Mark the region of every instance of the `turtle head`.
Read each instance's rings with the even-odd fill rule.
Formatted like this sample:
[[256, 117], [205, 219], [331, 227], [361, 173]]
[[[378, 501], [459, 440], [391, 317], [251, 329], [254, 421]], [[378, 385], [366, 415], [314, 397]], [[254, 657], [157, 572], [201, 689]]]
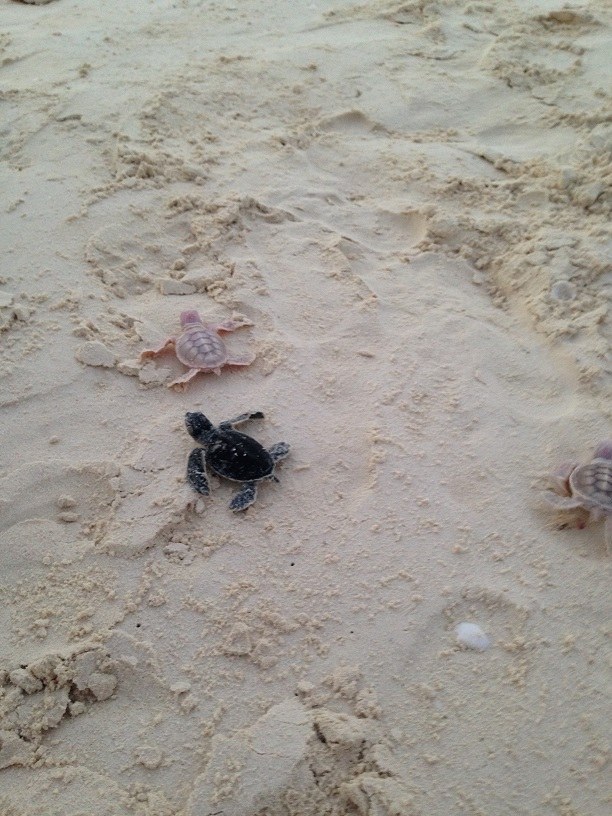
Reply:
[[180, 319], [181, 327], [185, 328], [190, 325], [197, 324], [201, 324], [202, 320], [199, 314], [196, 310], [186, 310], [180, 313]]
[[195, 440], [201, 444], [206, 444], [210, 434], [214, 427], [208, 418], [202, 412], [188, 412], [185, 416], [185, 424], [188, 432]]
[[612, 440], [608, 439], [609, 440], [605, 440], [599, 444], [594, 453], [594, 458], [598, 458], [612, 460]]

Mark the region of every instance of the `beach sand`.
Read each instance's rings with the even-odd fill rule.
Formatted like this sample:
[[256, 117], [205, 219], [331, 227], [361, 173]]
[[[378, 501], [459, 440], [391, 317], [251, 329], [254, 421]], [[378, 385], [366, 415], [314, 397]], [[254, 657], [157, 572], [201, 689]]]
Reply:
[[[581, 528], [542, 508], [537, 479], [566, 459], [588, 460], [596, 442], [611, 435], [610, 272], [610, 7], [602, 2], [423, 0], [281, 2], [277, 0], [60, 0], [38, 5], [2, 0], [0, 96], [3, 247], [0, 286], [2, 457], [0, 472], [0, 815], [14, 816], [604, 816], [610, 715], [606, 669], [609, 562], [601, 523]], [[266, 414], [244, 428], [265, 444], [285, 440], [293, 449], [247, 513], [227, 509], [235, 486], [213, 478], [211, 496], [197, 501], [185, 483], [186, 457], [193, 446], [182, 417], [197, 409], [216, 422], [250, 410]], [[241, 313], [255, 324], [226, 337], [230, 352], [257, 354], [253, 366], [199, 376], [183, 394], [165, 387], [184, 368], [170, 356], [140, 364], [138, 353], [177, 331], [183, 309], [197, 309], [210, 321]], [[491, 644], [481, 651], [461, 647], [454, 629], [461, 622], [479, 625]]]

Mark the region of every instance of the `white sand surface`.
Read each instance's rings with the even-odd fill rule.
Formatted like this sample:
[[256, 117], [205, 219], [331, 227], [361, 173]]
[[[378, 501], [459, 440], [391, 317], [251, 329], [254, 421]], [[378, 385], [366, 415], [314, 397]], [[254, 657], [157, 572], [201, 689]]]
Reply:
[[[39, 5], [0, 0], [0, 178], [3, 236], [0, 294], [2, 437], [0, 483], [0, 815], [13, 816], [601, 816], [607, 812], [610, 708], [606, 673], [609, 566], [601, 523], [581, 529], [540, 508], [534, 481], [565, 459], [586, 459], [599, 439], [611, 436], [610, 199], [610, 6], [603, 1], [319, 0], [60, 0]], [[214, 478], [211, 496], [196, 503], [183, 478], [192, 442], [182, 423], [187, 410], [202, 410], [214, 421], [261, 409], [267, 417], [244, 428], [267, 445], [285, 439], [293, 451], [247, 513], [233, 515], [227, 506], [235, 486]], [[164, 386], [184, 368], [171, 357], [140, 364], [139, 352], [176, 331], [182, 309], [197, 309], [210, 320], [241, 313], [255, 324], [227, 337], [228, 348], [258, 355], [252, 367], [199, 376], [183, 394]], [[478, 625], [491, 642], [483, 651], [460, 648], [454, 631], [461, 621]]]

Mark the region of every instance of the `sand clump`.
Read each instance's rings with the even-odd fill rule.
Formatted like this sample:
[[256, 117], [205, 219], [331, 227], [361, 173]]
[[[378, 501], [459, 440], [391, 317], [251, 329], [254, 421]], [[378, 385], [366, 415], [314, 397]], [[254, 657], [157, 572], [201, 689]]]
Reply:
[[[603, 783], [608, 755], [605, 649], [609, 559], [600, 522], [542, 511], [537, 478], [564, 461], [583, 461], [599, 441], [610, 437], [610, 124], [606, 77], [611, 19], [606, 3], [517, 2], [511, 3], [323, 0], [314, 4], [159, 2], [125, 4], [120, 20], [110, 1], [26, 4], [5, 0], [0, 45], [4, 130], [0, 158], [6, 240], [0, 286], [0, 397], [6, 428], [0, 470], [0, 812], [22, 816], [199, 816], [205, 812], [250, 816], [446, 816], [451, 813], [607, 814]], [[183, 422], [185, 411], [202, 411], [215, 422], [258, 409], [267, 417], [255, 436], [266, 446], [285, 438], [293, 454], [246, 514], [227, 510], [235, 485], [211, 478], [211, 496], [198, 498], [184, 483], [192, 443]], [[185, 369], [174, 357], [141, 362], [140, 353], [175, 333], [186, 308], [213, 322], [239, 314], [253, 324], [246, 338], [228, 337], [228, 349], [256, 353], [251, 367], [198, 376], [183, 394], [165, 387]], [[489, 641], [482, 652], [457, 639], [458, 625], [476, 624]]]
[[82, 715], [91, 703], [110, 699], [117, 686], [117, 678], [112, 672], [113, 664], [102, 648], [94, 646], [84, 647], [82, 651], [67, 656], [49, 654], [35, 660], [31, 664], [12, 669], [4, 669], [0, 716], [3, 727], [0, 733], [0, 768], [18, 765], [30, 766], [43, 756], [42, 739], [45, 732], [57, 727], [64, 717]]

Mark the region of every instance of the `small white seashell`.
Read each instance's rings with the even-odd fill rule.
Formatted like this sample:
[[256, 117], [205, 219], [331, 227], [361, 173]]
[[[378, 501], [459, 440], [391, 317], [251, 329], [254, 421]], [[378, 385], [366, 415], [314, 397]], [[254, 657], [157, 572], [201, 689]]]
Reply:
[[551, 288], [550, 293], [553, 299], [560, 301], [566, 301], [575, 299], [576, 295], [576, 288], [572, 283], [565, 281], [557, 281]]
[[490, 640], [480, 627], [474, 623], [462, 622], [456, 626], [455, 630], [458, 643], [463, 647], [479, 651], [484, 651], [490, 647]]

